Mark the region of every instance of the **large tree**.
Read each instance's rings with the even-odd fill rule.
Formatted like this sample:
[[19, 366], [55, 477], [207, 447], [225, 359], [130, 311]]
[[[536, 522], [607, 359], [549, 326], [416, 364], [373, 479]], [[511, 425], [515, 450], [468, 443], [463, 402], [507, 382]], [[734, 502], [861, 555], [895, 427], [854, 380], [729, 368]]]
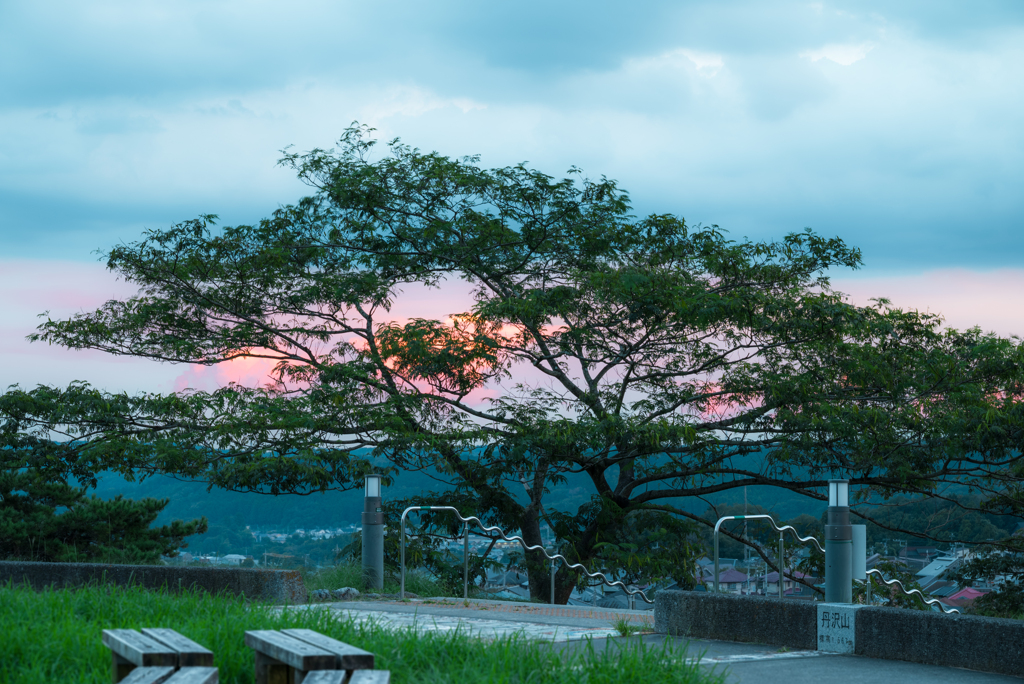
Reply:
[[[550, 521], [570, 559], [636, 568], [641, 555], [650, 574], [687, 578], [689, 521], [706, 522], [677, 503], [740, 486], [769, 484], [820, 499], [828, 477], [847, 477], [861, 495], [944, 494], [951, 487], [971, 486], [990, 499], [1019, 484], [1022, 346], [1018, 342], [972, 331], [944, 330], [938, 317], [891, 307], [885, 300], [857, 307], [829, 287], [829, 272], [861, 265], [860, 251], [807, 230], [773, 242], [728, 239], [717, 227], [690, 226], [675, 215], [632, 216], [628, 195], [611, 180], [588, 180], [575, 170], [560, 181], [522, 165], [487, 171], [473, 158], [454, 159], [393, 143], [377, 158], [368, 129], [352, 127], [334, 149], [287, 155], [282, 159], [314, 192], [255, 225], [215, 228], [212, 215], [146, 233], [141, 241], [112, 248], [107, 267], [139, 288], [137, 295], [64, 320], [47, 320], [32, 338], [60, 345], [179, 363], [217, 364], [244, 356], [275, 360], [277, 386], [111, 398], [112, 412], [79, 404], [70, 387], [60, 416], [39, 415], [39, 423], [78, 439], [81, 458], [105, 459], [129, 471], [178, 473], [231, 489], [280, 492], [355, 486], [381, 457], [395, 469], [429, 469], [454, 487], [449, 493], [424, 493], [425, 500], [441, 498], [540, 542], [540, 522]], [[395, 320], [389, 312], [409, 288], [426, 285], [439, 291], [458, 283], [468, 284], [472, 301], [441, 320]], [[561, 510], [549, 491], [572, 473], [586, 477], [593, 499], [575, 511]], [[546, 594], [547, 566], [527, 556], [533, 595]], [[558, 596], [564, 602], [579, 576], [562, 572]]]

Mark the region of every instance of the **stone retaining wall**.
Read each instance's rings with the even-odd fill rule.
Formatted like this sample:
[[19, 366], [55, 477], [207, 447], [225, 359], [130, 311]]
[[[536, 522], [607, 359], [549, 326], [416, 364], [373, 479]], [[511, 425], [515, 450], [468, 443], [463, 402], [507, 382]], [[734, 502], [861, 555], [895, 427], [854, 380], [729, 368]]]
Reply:
[[[869, 606], [846, 610], [837, 605], [839, 612], [851, 614], [849, 628], [853, 654], [876, 658], [899, 660], [962, 668], [1024, 677], [1024, 621]], [[804, 601], [740, 596], [702, 592], [661, 591], [655, 597], [655, 632], [695, 638], [758, 643], [804, 649], [836, 650], [833, 646], [819, 642], [827, 630], [819, 624], [819, 608], [831, 605]]]
[[965, 615], [944, 615], [936, 612], [877, 607], [866, 607], [857, 611], [856, 630], [856, 653], [863, 656], [927, 663], [1024, 677], [1024, 621]]
[[226, 593], [279, 604], [306, 603], [307, 593], [301, 576], [297, 571], [244, 568], [214, 568], [200, 567], [24, 562], [0, 561], [0, 582], [26, 583], [37, 589], [52, 587], [75, 587], [91, 584], [136, 585], [151, 589], [166, 588], [173, 591], [188, 589], [200, 589], [212, 594]]
[[729, 641], [749, 642], [812, 650], [817, 648], [816, 607], [814, 603], [794, 600], [784, 601], [756, 596], [744, 597], [704, 592], [662, 591], [656, 594], [654, 610], [656, 632], [674, 635]]

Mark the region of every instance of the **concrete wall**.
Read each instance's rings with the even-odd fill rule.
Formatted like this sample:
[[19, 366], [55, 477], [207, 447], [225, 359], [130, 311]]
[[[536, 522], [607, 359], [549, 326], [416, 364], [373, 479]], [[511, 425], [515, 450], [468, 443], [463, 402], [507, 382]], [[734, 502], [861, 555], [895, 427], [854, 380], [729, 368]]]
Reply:
[[[1024, 621], [878, 607], [862, 606], [855, 611], [853, 653], [867, 657], [909, 661], [1019, 676], [1024, 676]], [[698, 592], [662, 591], [655, 596], [655, 631], [694, 638], [749, 642], [813, 650], [818, 648], [818, 603]]]
[[17, 562], [0, 561], [0, 582], [26, 583], [37, 589], [49, 587], [73, 587], [91, 584], [136, 585], [151, 589], [167, 588], [173, 591], [188, 589], [200, 589], [213, 594], [224, 592], [279, 604], [306, 603], [308, 594], [298, 571], [287, 571], [246, 568], [221, 568], [70, 563]]
[[728, 641], [750, 642], [812, 650], [817, 648], [816, 609], [815, 603], [794, 600], [784, 601], [763, 597], [679, 591], [661, 591], [656, 594], [654, 607], [655, 631], [672, 635]]
[[1024, 621], [965, 615], [944, 615], [936, 612], [877, 607], [866, 607], [857, 611], [855, 653], [869, 657], [902, 660], [1012, 675], [1024, 678]]

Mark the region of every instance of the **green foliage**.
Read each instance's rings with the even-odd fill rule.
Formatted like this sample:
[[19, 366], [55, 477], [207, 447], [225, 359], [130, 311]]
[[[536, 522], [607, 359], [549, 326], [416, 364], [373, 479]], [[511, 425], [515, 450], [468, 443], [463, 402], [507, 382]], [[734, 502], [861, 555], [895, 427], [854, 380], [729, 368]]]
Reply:
[[232, 525], [218, 524], [210, 524], [205, 534], [199, 536], [193, 540], [193, 547], [198, 553], [207, 554], [225, 555], [231, 553], [242, 553], [248, 555], [253, 555], [255, 541], [252, 534], [237, 524]]
[[[110, 249], [107, 267], [139, 288], [136, 295], [63, 320], [47, 320], [31, 338], [63, 346], [182, 363], [214, 364], [245, 356], [274, 360], [276, 385], [168, 395], [107, 395], [77, 383], [66, 389], [12, 390], [9, 401], [24, 406], [24, 429], [61, 438], [62, 458], [99, 463], [125, 474], [163, 472], [204, 480], [226, 489], [274, 493], [358, 487], [367, 471], [431, 470], [444, 481], [420, 503], [445, 499], [537, 544], [543, 520], [558, 531], [560, 547], [583, 564], [652, 564], [660, 574], [691, 551], [681, 518], [708, 523], [672, 502], [741, 486], [780, 487], [820, 501], [827, 478], [844, 476], [866, 498], [934, 494], [947, 484], [974, 486], [1005, 509], [1019, 504], [1024, 424], [1024, 345], [979, 331], [944, 330], [938, 316], [894, 309], [884, 300], [857, 307], [830, 288], [828, 273], [862, 263], [859, 250], [808, 230], [769, 242], [730, 239], [716, 226], [692, 226], [673, 214], [632, 215], [628, 196], [613, 180], [588, 180], [575, 169], [559, 180], [521, 165], [488, 170], [474, 158], [453, 159], [393, 142], [378, 159], [368, 128], [347, 129], [336, 150], [284, 155], [283, 160], [314, 192], [253, 225], [216, 228], [213, 216], [201, 216]], [[466, 281], [473, 302], [442, 320], [393, 321], [388, 312], [410, 286], [442, 287]], [[571, 475], [585, 475], [591, 498], [574, 515], [550, 494]], [[546, 594], [547, 564], [534, 552], [524, 560], [536, 598]], [[562, 572], [557, 593], [564, 602], [580, 577]], [[753, 467], [744, 457], [765, 454]]]
[[[722, 523], [719, 535], [719, 548], [720, 558], [743, 559], [747, 546], [741, 541], [745, 531], [746, 537], [755, 548], [770, 549], [777, 548], [778, 536], [766, 521], [760, 520], [747, 521], [733, 520]], [[722, 517], [738, 515], [747, 515], [770, 514], [769, 510], [761, 506], [751, 504], [746, 505], [742, 504], [728, 504], [708, 507], [702, 517], [708, 523], [701, 529], [701, 540], [705, 549], [713, 549], [713, 526]]]
[[[872, 592], [872, 604], [918, 610], [931, 610], [930, 606], [919, 596], [905, 593], [897, 586], [884, 584], [870, 574], [867, 580], [871, 582]], [[915, 589], [923, 592], [913, 573], [902, 563], [890, 561], [886, 561], [878, 564], [875, 569], [879, 570], [889, 580], [898, 580], [908, 592]], [[867, 584], [855, 583], [853, 597], [854, 603], [864, 603], [866, 599]], [[822, 554], [822, 564], [825, 559]]]
[[879, 505], [865, 505], [857, 508], [857, 513], [867, 515], [866, 528], [868, 546], [880, 547], [883, 542], [891, 543], [896, 540], [933, 540], [941, 542], [948, 540], [970, 543], [981, 543], [1002, 540], [1010, 535], [1018, 521], [1011, 516], [997, 515], [985, 511], [984, 499], [977, 495], [964, 496], [948, 495], [944, 497], [895, 497]]
[[[347, 562], [304, 573], [304, 582], [308, 590], [325, 589], [331, 591], [345, 587], [351, 587], [363, 591], [362, 567], [359, 563]], [[422, 572], [413, 571], [406, 574], [406, 591], [423, 598], [444, 597], [463, 597], [461, 577], [457, 587], [431, 579]], [[394, 574], [389, 572], [385, 574], [382, 592], [386, 594], [397, 594], [400, 589], [400, 579]]]
[[1024, 619], [1024, 537], [1018, 536], [1011, 540], [1007, 548], [982, 547], [973, 557], [950, 574], [950, 578], [962, 585], [967, 586], [981, 580], [995, 586], [995, 590], [976, 599], [970, 607], [971, 612], [987, 616]]
[[[704, 553], [698, 542], [696, 526], [690, 521], [666, 515], [660, 512], [642, 510], [627, 516], [613, 500], [595, 498], [589, 505], [580, 507], [575, 516], [557, 511], [549, 514], [556, 536], [572, 540], [576, 528], [583, 522], [600, 530], [593, 547], [592, 558], [586, 565], [591, 571], [601, 570], [628, 583], [636, 583], [669, 580], [691, 590], [695, 585], [696, 560]], [[582, 554], [573, 546], [565, 545], [558, 550], [571, 561], [582, 560]], [[581, 574], [576, 587], [581, 588], [594, 582]]]
[[99, 637], [104, 628], [170, 627], [212, 650], [222, 684], [250, 684], [253, 680], [252, 651], [244, 645], [244, 631], [260, 629], [309, 628], [375, 653], [377, 668], [390, 670], [395, 683], [416, 682], [502, 684], [536, 681], [539, 672], [551, 684], [603, 683], [642, 684], [654, 681], [670, 684], [702, 684], [722, 681], [720, 675], [711, 674], [691, 660], [684, 660], [679, 652], [632, 642], [599, 650], [588, 647], [567, 654], [543, 642], [514, 637], [482, 642], [463, 631], [418, 633], [406, 630], [387, 631], [371, 622], [359, 622], [322, 609], [302, 607], [283, 611], [230, 596], [212, 596], [201, 593], [170, 594], [139, 589], [104, 586], [75, 590], [43, 591], [0, 585], [0, 623], [5, 629], [4, 658], [0, 659], [0, 684], [40, 684], [57, 681], [104, 684], [110, 681], [110, 655]]
[[620, 636], [624, 637], [628, 637], [640, 631], [641, 627], [633, 624], [626, 618], [621, 617], [611, 621], [611, 626], [616, 629]]
[[[796, 570], [812, 578], [816, 578], [820, 581], [824, 579], [825, 575], [825, 554], [820, 551], [814, 546], [809, 546], [807, 555], [799, 558], [794, 565]], [[815, 589], [819, 594], [823, 595], [824, 591], [820, 589]]]
[[[455, 519], [450, 513], [428, 513], [419, 517], [414, 515], [412, 522], [407, 524], [405, 554], [408, 590], [421, 594], [409, 585], [414, 570], [422, 570], [435, 579], [428, 583], [437, 596], [462, 596], [465, 572], [463, 555], [444, 548], [444, 544], [462, 533], [462, 527], [453, 523]], [[397, 587], [400, 580], [401, 536], [396, 526], [387, 529], [384, 539], [385, 584], [393, 584]], [[471, 587], [481, 586], [485, 583], [487, 570], [501, 567], [496, 558], [491, 555], [493, 544], [482, 554], [470, 554], [469, 583]], [[338, 560], [355, 564], [361, 562], [361, 533], [353, 534], [352, 541], [338, 554]], [[383, 505], [388, 520], [399, 521], [407, 502], [401, 501], [389, 501]], [[362, 588], [362, 579], [352, 586]]]
[[0, 558], [12, 560], [146, 564], [158, 563], [161, 556], [174, 556], [185, 543], [185, 537], [207, 531], [206, 518], [188, 522], [174, 521], [168, 525], [151, 527], [168, 501], [149, 498], [135, 501], [118, 496], [108, 501], [88, 494], [88, 485], [77, 486], [68, 482], [72, 478], [87, 482], [94, 481], [86, 464], [70, 462], [55, 457], [51, 450], [59, 448], [46, 442], [37, 443], [21, 434], [8, 422], [0, 423]]

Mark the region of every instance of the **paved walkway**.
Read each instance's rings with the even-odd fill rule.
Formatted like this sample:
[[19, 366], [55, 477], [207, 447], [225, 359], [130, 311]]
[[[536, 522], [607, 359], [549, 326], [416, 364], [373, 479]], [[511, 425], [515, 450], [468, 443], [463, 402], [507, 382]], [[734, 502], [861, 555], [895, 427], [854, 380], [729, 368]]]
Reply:
[[437, 599], [414, 599], [406, 602], [394, 601], [351, 601], [315, 604], [360, 621], [373, 621], [385, 627], [395, 629], [408, 628], [424, 631], [453, 631], [459, 628], [482, 638], [497, 638], [517, 634], [558, 643], [581, 640], [585, 637], [604, 638], [618, 636], [619, 632], [612, 624], [617, 620], [624, 620], [641, 629], [653, 629], [653, 616], [650, 611], [634, 611], [581, 608], [472, 599], [468, 601], [441, 598]]
[[422, 599], [406, 601], [352, 601], [316, 604], [360, 621], [372, 621], [387, 628], [426, 631], [450, 631], [462, 629], [487, 640], [517, 634], [550, 642], [558, 648], [572, 650], [581, 646], [588, 637], [593, 647], [600, 649], [615, 648], [629, 641], [637, 640], [660, 646], [667, 642], [670, 648], [677, 649], [681, 658], [697, 658], [701, 664], [726, 673], [727, 684], [820, 684], [825, 681], [846, 684], [878, 684], [881, 680], [904, 684], [1021, 684], [1022, 679], [959, 669], [800, 650], [792, 651], [764, 645], [703, 640], [691, 640], [650, 633], [624, 639], [612, 625], [615, 620], [625, 620], [642, 630], [653, 626], [653, 611], [638, 611], [582, 608], [471, 599], [467, 602], [455, 599]]

